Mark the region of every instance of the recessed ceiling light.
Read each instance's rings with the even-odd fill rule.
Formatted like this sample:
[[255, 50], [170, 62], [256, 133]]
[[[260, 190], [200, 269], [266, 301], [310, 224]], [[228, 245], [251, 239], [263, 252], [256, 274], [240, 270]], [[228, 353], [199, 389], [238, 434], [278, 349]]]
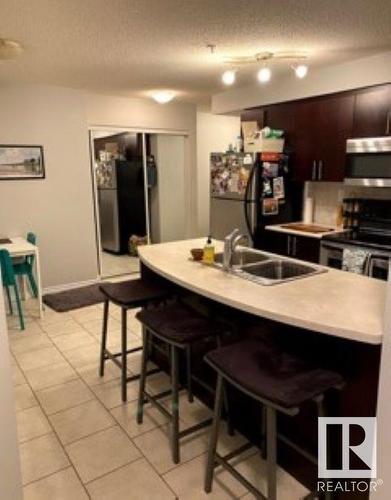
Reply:
[[222, 76], [222, 82], [226, 85], [231, 85], [235, 82], [236, 78], [236, 72], [233, 70], [228, 70], [224, 72]]
[[265, 83], [269, 81], [271, 77], [271, 71], [269, 67], [263, 67], [258, 71], [257, 76], [258, 80], [262, 83]]
[[175, 96], [175, 92], [171, 91], [156, 91], [151, 94], [153, 99], [157, 102], [161, 104], [165, 104], [171, 101]]
[[9, 59], [13, 59], [19, 56], [23, 51], [24, 50], [22, 46], [19, 41], [8, 39], [4, 39], [0, 38], [0, 59], [5, 60]]
[[308, 71], [308, 66], [303, 64], [302, 64], [295, 66], [294, 70], [297, 77], [302, 79], [303, 78], [307, 75]]

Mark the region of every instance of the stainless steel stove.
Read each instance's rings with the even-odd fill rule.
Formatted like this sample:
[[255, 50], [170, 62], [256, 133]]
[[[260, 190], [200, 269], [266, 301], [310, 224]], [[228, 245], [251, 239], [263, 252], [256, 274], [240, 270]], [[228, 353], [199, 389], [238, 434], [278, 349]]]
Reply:
[[343, 256], [343, 250], [347, 248], [363, 250], [368, 253], [368, 259], [363, 273], [373, 277], [386, 280], [388, 279], [388, 272], [391, 255], [391, 200], [354, 199], [349, 201], [354, 208], [351, 212], [344, 212], [345, 219], [350, 225], [346, 232], [329, 235], [322, 238], [320, 259], [322, 264], [331, 267], [338, 268], [342, 268]]

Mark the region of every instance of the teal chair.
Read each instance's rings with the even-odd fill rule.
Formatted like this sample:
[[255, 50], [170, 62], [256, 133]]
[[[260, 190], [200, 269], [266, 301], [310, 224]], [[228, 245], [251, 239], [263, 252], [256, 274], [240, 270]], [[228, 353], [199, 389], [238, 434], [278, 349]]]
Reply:
[[19, 292], [10, 254], [7, 250], [3, 249], [0, 252], [0, 264], [3, 287], [5, 288], [11, 314], [13, 313], [11, 295], [9, 290], [13, 287], [15, 296], [18, 312], [21, 331], [25, 329], [24, 322], [23, 314]]
[[[35, 255], [30, 255], [23, 258], [21, 262], [17, 261], [17, 262], [13, 264], [14, 274], [17, 276], [27, 276], [28, 280], [31, 290], [33, 296], [38, 298], [38, 290], [36, 282], [33, 273], [34, 261]], [[27, 241], [35, 246], [36, 243], [36, 234], [29, 232], [27, 235]]]

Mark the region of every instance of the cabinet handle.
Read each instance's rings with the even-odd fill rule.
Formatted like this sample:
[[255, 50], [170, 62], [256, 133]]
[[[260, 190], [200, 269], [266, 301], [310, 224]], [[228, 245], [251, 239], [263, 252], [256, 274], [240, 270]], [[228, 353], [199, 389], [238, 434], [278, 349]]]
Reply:
[[287, 242], [287, 255], [289, 256], [291, 252], [291, 237], [292, 236], [288, 235]]
[[297, 238], [295, 237], [293, 237], [293, 248], [292, 255], [295, 256], [296, 256], [297, 244]]
[[315, 160], [313, 160], [312, 171], [312, 179], [313, 181], [317, 179], [317, 161]]
[[323, 161], [321, 160], [319, 160], [318, 165], [318, 180], [322, 180], [323, 172]]
[[386, 129], [386, 135], [390, 135], [390, 126], [391, 114], [391, 110], [389, 110], [387, 114]]

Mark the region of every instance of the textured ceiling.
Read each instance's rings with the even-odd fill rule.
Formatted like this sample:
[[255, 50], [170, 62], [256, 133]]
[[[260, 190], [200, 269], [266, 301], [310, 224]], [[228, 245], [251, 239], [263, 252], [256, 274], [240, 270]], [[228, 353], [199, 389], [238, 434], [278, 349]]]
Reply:
[[[204, 102], [210, 95], [223, 89], [219, 79], [224, 66], [219, 62], [219, 55], [246, 55], [261, 51], [292, 50], [309, 51], [311, 71], [316, 71], [317, 66], [357, 58], [391, 49], [391, 0], [131, 0], [0, 0], [0, 37], [15, 38], [24, 44], [26, 51], [17, 61], [0, 61], [0, 83], [18, 81], [50, 83], [121, 95], [142, 95], [145, 91], [157, 88], [171, 88], [179, 91], [183, 101]], [[246, 85], [254, 79], [255, 69], [240, 73], [237, 86]], [[216, 43], [218, 53], [212, 57], [204, 46], [208, 43]], [[279, 63], [276, 72], [288, 71], [286, 65]]]

